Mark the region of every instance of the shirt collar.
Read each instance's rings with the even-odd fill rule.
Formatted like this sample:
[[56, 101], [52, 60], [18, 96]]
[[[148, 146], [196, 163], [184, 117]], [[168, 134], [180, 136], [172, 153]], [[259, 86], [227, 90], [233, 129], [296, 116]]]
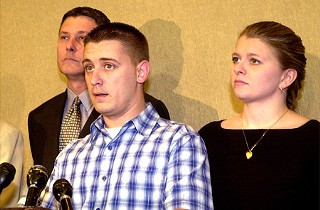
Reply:
[[[137, 116], [124, 124], [121, 129], [129, 127], [133, 125], [136, 128], [137, 132], [144, 136], [149, 136], [151, 133], [153, 129], [157, 124], [157, 123], [160, 118], [159, 114], [157, 112], [150, 102], [146, 102], [146, 109]], [[90, 128], [90, 134], [93, 136], [92, 140], [96, 139], [94, 137], [95, 135], [96, 137], [97, 132], [101, 132], [104, 136], [108, 135], [106, 130], [105, 127], [105, 123], [101, 114], [91, 125]]]
[[160, 117], [156, 110], [155, 109], [150, 102], [147, 102], [146, 105], [146, 109], [142, 112], [136, 117], [131, 120], [131, 122], [132, 122], [139, 133], [144, 136], [149, 136], [156, 125]]
[[[81, 103], [86, 110], [88, 112], [92, 107], [92, 103], [89, 96], [88, 90], [86, 88], [86, 90], [82, 92], [79, 96]], [[68, 104], [68, 110], [70, 109], [74, 100], [77, 96], [71, 89], [67, 88]]]

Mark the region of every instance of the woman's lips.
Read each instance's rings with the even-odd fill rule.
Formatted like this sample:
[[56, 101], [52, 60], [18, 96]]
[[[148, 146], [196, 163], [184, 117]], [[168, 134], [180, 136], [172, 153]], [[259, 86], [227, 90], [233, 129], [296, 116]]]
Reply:
[[235, 80], [234, 83], [234, 85], [240, 85], [238, 86], [242, 85], [246, 85], [247, 83], [241, 80]]

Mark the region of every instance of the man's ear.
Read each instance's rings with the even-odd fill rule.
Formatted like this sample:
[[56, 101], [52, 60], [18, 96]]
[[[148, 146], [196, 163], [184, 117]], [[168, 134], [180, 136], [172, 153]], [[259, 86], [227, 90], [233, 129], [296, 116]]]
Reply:
[[146, 60], [144, 60], [140, 62], [137, 66], [137, 82], [141, 84], [143, 84], [147, 79], [149, 74], [150, 68], [150, 63]]
[[288, 88], [296, 79], [297, 77], [297, 71], [294, 69], [288, 69], [284, 71], [281, 78], [281, 83], [280, 81], [279, 87], [281, 90], [284, 89]]

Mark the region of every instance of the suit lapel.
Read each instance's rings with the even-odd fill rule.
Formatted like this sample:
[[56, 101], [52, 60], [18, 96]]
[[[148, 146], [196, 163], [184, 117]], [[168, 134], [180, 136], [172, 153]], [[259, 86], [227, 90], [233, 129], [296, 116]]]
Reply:
[[46, 162], [48, 161], [51, 165], [53, 160], [46, 160], [45, 156], [50, 157], [56, 157], [59, 152], [58, 149], [59, 141], [60, 127], [64, 110], [65, 103], [67, 96], [66, 92], [64, 92], [52, 100], [39, 115], [37, 115], [36, 119], [46, 132], [46, 139], [44, 149], [44, 161]]
[[100, 114], [101, 113], [99, 113], [94, 109], [93, 109], [88, 119], [85, 124], [80, 133], [79, 138], [83, 138], [87, 135], [90, 134], [90, 127], [93, 121], [95, 121]]

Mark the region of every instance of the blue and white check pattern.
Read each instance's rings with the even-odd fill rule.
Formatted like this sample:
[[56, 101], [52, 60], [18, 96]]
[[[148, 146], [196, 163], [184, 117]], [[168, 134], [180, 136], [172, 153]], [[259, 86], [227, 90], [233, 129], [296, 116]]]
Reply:
[[213, 208], [209, 166], [206, 149], [203, 140], [191, 127], [161, 118], [149, 102], [146, 110], [123, 126], [117, 136], [113, 139], [108, 135], [102, 115], [91, 125], [91, 134], [83, 139], [75, 140], [60, 153], [55, 162], [55, 166], [40, 201], [42, 206], [52, 209], [58, 209], [59, 205], [53, 196], [52, 189], [53, 184], [57, 179], [64, 178], [68, 180], [73, 187], [73, 193], [72, 200], [74, 209], [94, 209], [98, 210], [107, 209], [139, 209], [143, 210], [152, 209], [173, 209], [177, 208], [209, 210]]

